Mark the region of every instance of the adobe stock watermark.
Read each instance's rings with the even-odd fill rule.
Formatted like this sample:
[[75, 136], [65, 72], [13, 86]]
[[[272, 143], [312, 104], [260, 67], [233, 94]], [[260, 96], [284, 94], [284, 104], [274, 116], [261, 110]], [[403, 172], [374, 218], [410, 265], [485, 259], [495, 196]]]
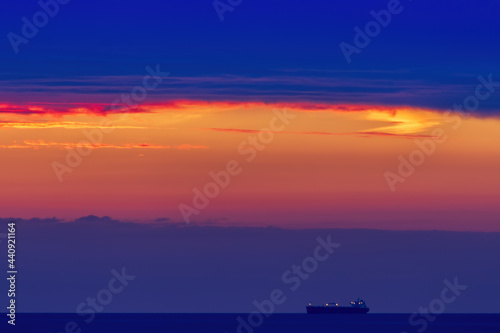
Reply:
[[[431, 300], [427, 307], [420, 307], [417, 312], [413, 313], [409, 318], [409, 324], [415, 328], [418, 333], [423, 333], [428, 328], [429, 322], [434, 322], [438, 315], [442, 314], [445, 310], [446, 306], [456, 301], [459, 296], [468, 288], [468, 286], [458, 284], [458, 277], [455, 277], [453, 283], [447, 279], [443, 280], [446, 287], [442, 289], [440, 296], [441, 297]], [[406, 331], [401, 331], [401, 333], [409, 333]]]
[[[234, 159], [227, 162], [225, 169], [216, 172], [210, 171], [207, 176], [212, 180], [204, 184], [200, 190], [197, 186], [192, 190], [194, 194], [191, 205], [183, 203], [178, 205], [179, 210], [186, 224], [190, 223], [192, 215], [198, 215], [209, 206], [211, 200], [220, 195], [221, 191], [229, 185], [233, 177], [237, 176], [243, 172], [242, 163]], [[247, 156], [244, 161], [249, 164], [255, 160], [259, 152], [263, 151], [274, 139], [275, 133], [283, 131], [286, 126], [290, 124], [290, 120], [297, 116], [289, 113], [286, 109], [281, 111], [277, 110], [273, 110], [274, 116], [270, 121], [268, 127], [260, 130], [256, 135], [252, 135], [238, 145], [237, 152], [242, 156]]]
[[300, 264], [294, 264], [288, 269], [282, 273], [281, 280], [285, 287], [273, 289], [269, 294], [269, 298], [262, 301], [254, 300], [252, 303], [257, 309], [248, 314], [246, 319], [241, 316], [236, 317], [237, 324], [236, 333], [253, 333], [256, 328], [261, 327], [264, 323], [265, 318], [269, 318], [275, 311], [277, 306], [284, 304], [287, 300], [286, 291], [293, 292], [297, 291], [300, 287], [303, 281], [309, 279], [312, 274], [317, 271], [320, 263], [328, 260], [335, 250], [339, 248], [341, 244], [332, 242], [331, 235], [327, 235], [326, 240], [320, 237], [316, 238], [317, 244], [313, 251], [313, 254], [303, 259]]
[[229, 12], [233, 12], [235, 8], [236, 7], [240, 5], [243, 1], [244, 0], [214, 0], [212, 4], [221, 22], [223, 22], [225, 18], [224, 19], [224, 14], [229, 11]]
[[[54, 172], [59, 182], [62, 183], [64, 179], [63, 176], [67, 173], [71, 173], [82, 163], [84, 158], [92, 154], [94, 149], [103, 143], [104, 135], [112, 133], [115, 129], [112, 125], [112, 121], [104, 117], [100, 122], [98, 128], [86, 129], [82, 130], [82, 134], [88, 139], [80, 141], [76, 146], [76, 149], [66, 148], [67, 154], [64, 163], [53, 161], [51, 165]], [[114, 111], [119, 110], [123, 115], [119, 121], [125, 120], [129, 115], [128, 110], [136, 107], [147, 98], [148, 92], [157, 88], [170, 73], [165, 72], [161, 72], [159, 63], [154, 70], [150, 65], [145, 68], [148, 74], [143, 77], [142, 84], [132, 88], [129, 94], [121, 94], [120, 98], [114, 100], [111, 107]], [[126, 105], [124, 110], [120, 109], [117, 105]]]
[[369, 13], [375, 19], [365, 23], [364, 31], [356, 25], [354, 28], [355, 34], [353, 40], [353, 45], [343, 41], [339, 45], [340, 48], [348, 64], [352, 62], [351, 58], [353, 54], [358, 54], [371, 43], [372, 38], [376, 37], [381, 33], [382, 29], [386, 27], [391, 23], [393, 14], [394, 15], [400, 14], [403, 10], [405, 8], [401, 5], [399, 0], [389, 0], [387, 4], [387, 9], [383, 9], [377, 12], [373, 10]]
[[[434, 154], [437, 149], [437, 144], [445, 143], [448, 139], [448, 135], [445, 135], [446, 131], [442, 128], [435, 128], [432, 132], [431, 138], [421, 139], [415, 139], [414, 142], [417, 147], [406, 157], [402, 155], [398, 155], [399, 164], [396, 172], [389, 171], [385, 171], [383, 175], [391, 192], [395, 192], [397, 183], [404, 183], [410, 176], [414, 174], [417, 168], [424, 164], [427, 158]], [[449, 111], [443, 113], [442, 122], [452, 124], [452, 130], [459, 130], [464, 118], [468, 117], [473, 112], [477, 111], [480, 106], [480, 102], [490, 98], [499, 86], [500, 88], [500, 82], [494, 82], [491, 74], [486, 78], [481, 75], [477, 77], [479, 83], [476, 87], [473, 93], [464, 98], [461, 104], [454, 103], [453, 108], [453, 112]]]
[[[111, 270], [112, 277], [108, 282], [105, 288], [98, 291], [94, 297], [87, 297], [85, 301], [77, 305], [76, 312], [80, 317], [86, 317], [83, 322], [88, 325], [93, 322], [97, 313], [103, 312], [106, 306], [107, 306], [113, 301], [115, 296], [123, 292], [125, 288], [129, 285], [129, 282], [134, 280], [137, 276], [128, 275], [124, 266], [119, 273], [115, 268]], [[82, 323], [80, 324], [74, 321], [70, 321], [65, 324], [64, 330], [59, 333], [82, 333]]]
[[47, 25], [50, 19], [55, 17], [59, 13], [61, 6], [68, 4], [71, 0], [41, 0], [37, 2], [41, 9], [33, 14], [31, 20], [24, 16], [21, 19], [23, 24], [19, 34], [12, 32], [7, 33], [7, 37], [15, 53], [19, 54], [19, 46], [22, 44], [26, 44], [38, 34], [39, 30]]

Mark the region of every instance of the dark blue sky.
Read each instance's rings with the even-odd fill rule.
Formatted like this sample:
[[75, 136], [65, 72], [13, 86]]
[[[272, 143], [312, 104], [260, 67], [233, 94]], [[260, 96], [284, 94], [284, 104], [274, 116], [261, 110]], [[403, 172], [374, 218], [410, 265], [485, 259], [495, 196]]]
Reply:
[[[468, 286], [467, 290], [446, 308], [446, 312], [495, 312], [500, 294], [498, 287], [500, 243], [500, 233], [474, 233], [427, 231], [419, 232], [333, 229], [291, 230], [272, 228], [237, 228], [182, 226], [160, 223], [148, 226], [138, 224], [113, 222], [105, 219], [87, 218], [71, 223], [60, 223], [39, 221], [17, 222], [18, 247], [17, 260], [19, 266], [17, 299], [20, 312], [75, 312], [78, 305], [105, 288], [112, 277], [111, 270], [125, 267], [126, 273], [137, 277], [106, 307], [105, 312], [249, 312], [255, 310], [251, 302], [267, 299], [272, 289], [281, 289], [286, 292], [287, 301], [278, 307], [276, 312], [304, 312], [306, 302], [320, 303], [333, 301], [345, 303], [356, 297], [364, 297], [374, 312], [414, 312], [440, 296], [444, 278], [452, 281], [457, 277], [459, 283]], [[327, 239], [329, 234], [333, 242], [342, 244], [327, 260], [319, 263], [318, 267], [294, 292], [289, 288], [296, 283], [284, 283], [281, 276], [295, 264], [300, 265], [306, 257], [312, 256], [317, 244], [316, 237]], [[5, 240], [0, 245], [4, 254]], [[0, 287], [6, 291], [5, 280]]]
[[[192, 99], [282, 101], [309, 101], [339, 103], [369, 103], [418, 106], [445, 109], [472, 93], [477, 83], [477, 76], [492, 74], [494, 79], [500, 81], [500, 45], [498, 41], [500, 6], [499, 1], [445, 1], [437, 3], [429, 0], [401, 1], [402, 12], [392, 16], [391, 23], [380, 32], [360, 54], [353, 54], [351, 64], [347, 63], [339, 47], [340, 42], [353, 43], [355, 25], [362, 28], [373, 19], [369, 12], [387, 8], [388, 1], [278, 1], [260, 0], [244, 1], [231, 12], [226, 12], [224, 22], [220, 21], [211, 1], [84, 1], [73, 0], [60, 7], [58, 14], [15, 54], [6, 36], [9, 32], [20, 33], [23, 16], [31, 18], [40, 8], [36, 1], [23, 1], [0, 5], [3, 15], [0, 31], [4, 36], [0, 45], [0, 79], [3, 87], [12, 87], [11, 79], [23, 81], [16, 88], [17, 93], [22, 92], [28, 101], [32, 92], [44, 92], [44, 87], [29, 87], [29, 78], [69, 79], [84, 76], [142, 75], [146, 65], [160, 64], [177, 79], [208, 77], [215, 80], [205, 82], [173, 83], [170, 90], [156, 91], [159, 99], [187, 98]], [[480, 113], [495, 115], [500, 105], [500, 97], [493, 97], [481, 104]], [[268, 85], [247, 81], [256, 77], [269, 79]], [[82, 100], [89, 100], [87, 92], [76, 89]], [[226, 81], [228, 76], [242, 78], [238, 84]], [[100, 94], [116, 92], [103, 89]], [[72, 82], [54, 83], [71, 86]]]

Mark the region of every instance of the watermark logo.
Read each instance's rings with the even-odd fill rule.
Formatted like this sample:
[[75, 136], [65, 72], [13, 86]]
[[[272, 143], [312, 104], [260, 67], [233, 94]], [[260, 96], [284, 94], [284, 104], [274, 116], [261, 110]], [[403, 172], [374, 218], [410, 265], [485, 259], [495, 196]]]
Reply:
[[31, 20], [24, 16], [20, 19], [23, 23], [20, 34], [17, 34], [13, 32], [8, 32], [7, 37], [15, 53], [19, 53], [19, 46], [22, 44], [26, 44], [38, 34], [39, 30], [47, 25], [50, 19], [55, 17], [59, 13], [60, 5], [67, 5], [71, 0], [41, 0], [37, 2], [41, 9], [41, 10], [34, 13]]
[[348, 64], [352, 62], [352, 54], [358, 54], [371, 43], [372, 39], [376, 37], [381, 33], [382, 29], [386, 27], [391, 23], [393, 14], [394, 15], [400, 14], [403, 10], [405, 8], [401, 5], [399, 0], [390, 0], [387, 4], [387, 9], [384, 9], [377, 12], [373, 10], [369, 14], [375, 19], [367, 22], [363, 30], [357, 26], [354, 27], [355, 34], [352, 44], [342, 41], [339, 46]]
[[[432, 137], [427, 139], [422, 140], [416, 139], [415, 142], [416, 147], [406, 158], [402, 155], [398, 155], [399, 164], [396, 172], [390, 171], [385, 171], [383, 176], [391, 192], [395, 192], [397, 184], [405, 182], [410, 176], [414, 174], [416, 170], [419, 166], [423, 165], [427, 158], [433, 155], [437, 150], [437, 144], [442, 144], [448, 140], [448, 135], [445, 135], [445, 130], [441, 128], [435, 128], [432, 133]], [[500, 82], [493, 81], [492, 73], [486, 78], [481, 75], [477, 78], [480, 83], [475, 88], [474, 93], [464, 98], [461, 104], [455, 103], [453, 106], [454, 113], [449, 111], [444, 113], [442, 118], [443, 122], [452, 124], [452, 128], [456, 130], [461, 126], [463, 119], [469, 116], [471, 112], [477, 111], [480, 106], [480, 101], [484, 101], [490, 97], [496, 90], [500, 86]]]
[[[98, 291], [94, 297], [87, 297], [85, 301], [79, 304], [76, 309], [77, 314], [82, 317], [88, 317], [83, 320], [87, 325], [93, 322], [97, 313], [103, 312], [106, 306], [107, 306], [113, 301], [115, 296], [123, 292], [125, 287], [129, 286], [131, 281], [135, 280], [136, 276], [128, 275], [124, 266], [120, 272], [113, 268], [111, 271], [112, 278], [108, 282], [105, 288]], [[71, 332], [78, 333], [82, 332], [81, 325], [74, 321], [68, 321], [65, 325], [64, 332]]]
[[[95, 148], [102, 144], [104, 139], [104, 134], [111, 134], [115, 129], [112, 125], [112, 121], [104, 117], [99, 124], [99, 127], [89, 130], [82, 130], [82, 134], [88, 139], [79, 142], [76, 149], [66, 148], [67, 152], [64, 164], [58, 161], [53, 161], [51, 165], [54, 172], [59, 182], [62, 183], [64, 179], [63, 176], [67, 173], [72, 173], [74, 169], [81, 165], [83, 159], [91, 154]], [[132, 88], [129, 94], [121, 94], [120, 98], [113, 101], [111, 109], [115, 111], [119, 111], [124, 114], [119, 121], [125, 120], [129, 115], [128, 111], [136, 107], [147, 98], [148, 92], [157, 88], [169, 74], [160, 70], [160, 66], [158, 63], [155, 69], [149, 66], [145, 68], [148, 74], [143, 77], [142, 84]], [[126, 105], [125, 109], [119, 109], [119, 105]]]
[[[441, 314], [446, 310], [446, 306], [456, 301], [463, 291], [467, 290], [468, 286], [459, 284], [457, 276], [455, 277], [453, 283], [447, 279], [443, 280], [446, 287], [442, 289], [440, 297], [432, 300], [427, 307], [420, 307], [418, 311], [410, 315], [409, 320], [409, 325], [416, 327], [417, 333], [423, 333], [428, 328], [429, 322], [434, 322], [439, 314]], [[409, 333], [406, 331], [401, 331], [401, 333]]]
[[[222, 190], [228, 187], [233, 177], [239, 175], [243, 172], [243, 168], [240, 162], [236, 160], [231, 160], [227, 162], [224, 170], [214, 171], [209, 172], [208, 176], [211, 180], [199, 188], [195, 187], [192, 191], [194, 195], [191, 201], [191, 205], [184, 203], [179, 204], [178, 208], [186, 224], [190, 224], [192, 215], [199, 215], [203, 210], [207, 208], [212, 200], [219, 196]], [[286, 126], [290, 124], [290, 120], [295, 118], [296, 115], [291, 114], [286, 110], [281, 111], [273, 110], [275, 116], [270, 120], [269, 127], [261, 129], [256, 135], [250, 136], [239, 144], [237, 148], [238, 153], [242, 156], [246, 156], [245, 161], [249, 163], [253, 162], [261, 151], [265, 150], [267, 145], [274, 141], [275, 133], [283, 131]]]
[[[295, 264], [282, 273], [282, 282], [290, 291], [294, 292], [299, 289], [303, 281], [309, 279], [312, 274], [318, 270], [319, 263], [327, 261], [337, 248], [342, 244], [332, 242], [331, 235], [327, 235], [326, 239], [319, 237], [316, 239], [317, 245], [313, 251], [313, 255], [304, 258], [300, 264]], [[241, 316], [236, 317], [237, 325], [236, 333], [253, 333], [255, 329], [263, 325], [265, 318], [269, 318], [275, 311], [276, 307], [285, 303], [287, 299], [286, 293], [286, 289], [276, 288], [271, 291], [268, 298], [262, 301], [254, 300], [252, 303], [256, 309], [247, 315], [246, 319]]]
[[213, 2], [213, 6], [221, 22], [223, 22], [225, 18], [224, 19], [224, 14], [229, 11], [229, 12], [233, 12], [235, 8], [235, 7], [239, 6], [243, 1], [244, 0], [227, 0], [223, 1], [221, 0], [216, 0], [214, 1]]

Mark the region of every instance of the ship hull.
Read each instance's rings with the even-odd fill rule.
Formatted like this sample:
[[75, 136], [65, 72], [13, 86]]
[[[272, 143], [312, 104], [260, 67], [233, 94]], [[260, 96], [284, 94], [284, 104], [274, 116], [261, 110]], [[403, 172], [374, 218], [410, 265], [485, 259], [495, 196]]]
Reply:
[[309, 306], [306, 308], [308, 314], [365, 314], [369, 312], [369, 308], [365, 308], [343, 307], [337, 307], [315, 306]]

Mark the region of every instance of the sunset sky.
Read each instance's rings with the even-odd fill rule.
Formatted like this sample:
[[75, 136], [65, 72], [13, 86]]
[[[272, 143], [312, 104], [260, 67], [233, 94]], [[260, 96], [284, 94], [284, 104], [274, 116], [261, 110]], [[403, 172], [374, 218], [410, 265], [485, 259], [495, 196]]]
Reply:
[[[387, 8], [387, 1], [361, 1], [340, 6], [324, 1], [285, 7], [276, 3], [266, 5], [267, 11], [260, 10], [264, 3], [248, 1], [226, 14], [222, 23], [210, 1], [203, 4], [193, 1], [174, 7], [152, 0], [132, 10], [129, 6], [91, 5], [75, 1], [61, 7], [55, 17], [15, 53], [8, 38], [3, 39], [0, 69], [0, 154], [2, 162], [0, 202], [2, 217], [74, 219], [86, 215], [108, 216], [127, 221], [150, 222], [161, 218], [173, 222], [185, 222], [178, 205], [193, 205], [194, 188], [201, 189], [212, 180], [208, 173], [224, 170], [229, 161], [236, 160], [242, 170], [213, 200], [190, 219], [192, 223], [238, 226], [320, 227], [500, 231], [499, 119], [500, 95], [497, 34], [499, 21], [476, 19], [464, 32], [463, 21], [472, 10], [479, 17], [500, 14], [498, 2], [488, 1], [478, 7], [467, 1], [450, 11], [449, 7], [417, 1], [403, 4], [404, 8], [360, 54], [352, 54], [352, 63], [347, 63], [338, 45], [343, 41], [353, 43], [355, 25], [363, 27], [372, 18], [369, 11]], [[432, 142], [433, 150], [405, 181], [389, 185], [386, 172], [397, 174], [401, 156], [407, 160], [421, 142]], [[23, 17], [40, 9], [35, 2], [25, 5], [13, 4], [2, 26], [4, 33], [21, 31]], [[144, 77], [155, 70], [165, 74], [160, 80], [150, 79], [147, 84], [157, 83], [140, 102], [128, 107], [121, 97], [144, 85]], [[465, 114], [451, 114], [455, 104], [461, 104], [486, 81], [494, 82], [479, 89], [482, 98], [477, 109]], [[262, 131], [272, 136], [251, 162], [247, 159], [254, 148], [249, 142]], [[278, 131], [268, 132], [276, 112], [294, 115]], [[68, 165], [67, 155], [77, 153], [75, 165]], [[444, 12], [448, 15], [446, 26], [439, 23]], [[100, 142], [88, 143], [89, 132]]]
[[[291, 291], [283, 280], [283, 273], [312, 259], [320, 237], [340, 245], [328, 261], [321, 262], [302, 285], [276, 312], [305, 314], [306, 303], [347, 302], [361, 296], [376, 313], [412, 313], [441, 297], [445, 279], [469, 286], [455, 303], [446, 305], [446, 313], [498, 313], [500, 262], [500, 0], [307, 0], [176, 0], [25, 0], [0, 3], [0, 48], [0, 251], [7, 265], [7, 223], [16, 223], [16, 258], [19, 262], [17, 312], [71, 313], [84, 323], [78, 304], [104, 290], [112, 271], [123, 269], [137, 277], [103, 312], [200, 313], [249, 313], [255, 310], [254, 300], [265, 300], [275, 288]], [[10, 281], [2, 279], [0, 290], [8, 291]], [[220, 3], [232, 4], [221, 12]]]
[[[500, 160], [496, 143], [500, 141], [499, 122], [496, 118], [470, 117], [459, 123], [443, 117], [442, 112], [427, 109], [373, 105], [289, 104], [285, 105], [231, 102], [176, 101], [172, 103], [143, 104], [140, 112], [129, 114], [103, 114], [100, 104], [75, 106], [28, 103], [24, 106], [10, 105], [2, 106], [7, 112], [2, 113], [1, 150], [4, 162], [2, 201], [4, 215], [25, 218], [55, 216], [68, 219], [91, 214], [146, 221], [166, 217], [175, 221], [183, 219], [177, 206], [184, 202], [192, 206], [193, 188], [203, 188], [211, 179], [208, 172], [224, 170], [228, 161], [239, 160], [242, 170], [218, 196], [210, 200], [210, 205], [191, 220], [202, 223], [212, 220], [222, 224], [269, 225], [304, 227], [330, 226], [410, 229], [433, 228], [457, 230], [496, 230], [500, 176], [497, 167]], [[384, 176], [385, 171], [397, 172], [400, 154], [408, 158], [418, 141], [433, 140], [432, 131], [440, 127], [445, 133], [432, 155], [403, 183], [397, 183], [393, 193]], [[265, 149], [259, 151], [246, 143], [248, 155], [241, 154], [239, 145], [269, 126], [274, 110], [295, 116], [284, 130], [271, 134], [268, 144], [260, 143]], [[100, 122], [106, 117], [115, 128], [112, 133]], [[67, 163], [68, 149], [77, 155], [71, 165]], [[95, 142], [90, 144], [86, 134], [94, 137]], [[257, 156], [249, 162], [251, 149]], [[57, 169], [58, 163], [69, 169]]]

